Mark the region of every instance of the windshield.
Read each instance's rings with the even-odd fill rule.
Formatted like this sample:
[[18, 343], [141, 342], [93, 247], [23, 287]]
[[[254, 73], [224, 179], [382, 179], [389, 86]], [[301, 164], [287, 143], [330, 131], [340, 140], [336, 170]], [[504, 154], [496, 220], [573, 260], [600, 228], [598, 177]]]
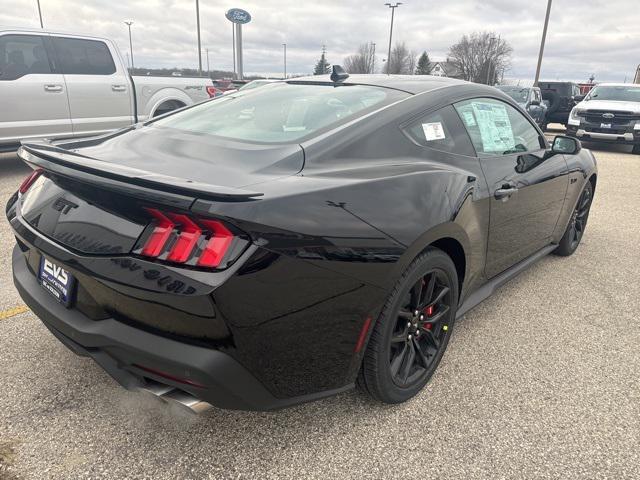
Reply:
[[529, 92], [528, 88], [517, 87], [511, 86], [500, 86], [499, 89], [508, 95], [518, 103], [526, 103], [528, 99]]
[[276, 143], [296, 141], [322, 129], [335, 126], [408, 96], [406, 93], [390, 89], [364, 85], [302, 84], [287, 83], [281, 82], [223, 96], [153, 122], [152, 125], [167, 127], [234, 139], [268, 143]]
[[640, 87], [628, 86], [595, 86], [587, 98], [587, 100], [600, 100], [617, 101], [640, 102]]

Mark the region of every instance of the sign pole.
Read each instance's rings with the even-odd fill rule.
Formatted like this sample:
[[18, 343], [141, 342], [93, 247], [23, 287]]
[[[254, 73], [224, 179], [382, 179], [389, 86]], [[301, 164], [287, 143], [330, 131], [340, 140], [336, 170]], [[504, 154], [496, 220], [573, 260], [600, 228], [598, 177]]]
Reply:
[[232, 23], [233, 51], [234, 69], [234, 77], [239, 80], [244, 79], [243, 64], [242, 35], [242, 25], [251, 22], [251, 16], [247, 11], [237, 8], [232, 8], [225, 13], [225, 17]]

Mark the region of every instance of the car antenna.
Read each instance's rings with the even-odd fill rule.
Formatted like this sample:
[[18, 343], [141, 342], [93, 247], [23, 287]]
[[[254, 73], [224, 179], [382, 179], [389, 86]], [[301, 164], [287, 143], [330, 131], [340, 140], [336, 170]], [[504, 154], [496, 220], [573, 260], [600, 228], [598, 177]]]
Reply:
[[332, 68], [332, 72], [330, 77], [331, 81], [335, 83], [343, 81], [349, 78], [349, 74], [339, 65], [333, 65]]

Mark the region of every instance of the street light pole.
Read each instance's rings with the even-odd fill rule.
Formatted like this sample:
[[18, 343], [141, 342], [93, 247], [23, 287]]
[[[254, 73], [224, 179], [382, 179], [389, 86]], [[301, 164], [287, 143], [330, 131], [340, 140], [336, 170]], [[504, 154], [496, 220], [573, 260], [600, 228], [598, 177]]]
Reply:
[[534, 86], [538, 86], [539, 78], [540, 76], [541, 66], [545, 45], [550, 15], [551, 8], [552, 4], [552, 0], [548, 0], [548, 2], [542, 36], [537, 65], [535, 77]]
[[131, 72], [133, 72], [134, 66], [134, 60], [132, 44], [131, 26], [133, 23], [133, 21], [125, 21], [124, 23], [128, 26], [129, 40], [130, 46], [131, 66]]
[[202, 76], [202, 66], [201, 43], [200, 25], [199, 4], [199, 0], [196, 0], [196, 6], [197, 28], [197, 35], [198, 51], [199, 71], [199, 75]]
[[283, 77], [286, 81], [287, 75], [287, 45], [286, 43], [282, 43], [283, 47], [284, 63], [284, 77]]
[[42, 29], [44, 28], [40, 4], [40, 0], [37, 0], [38, 11], [39, 15], [40, 25]]
[[397, 2], [393, 5], [390, 3], [385, 3], [391, 10], [392, 14], [391, 15], [391, 20], [389, 40], [388, 50], [387, 63], [387, 74], [390, 74], [390, 58], [391, 52], [392, 38], [394, 18], [394, 14], [395, 10], [398, 6], [403, 4], [401, 2]]

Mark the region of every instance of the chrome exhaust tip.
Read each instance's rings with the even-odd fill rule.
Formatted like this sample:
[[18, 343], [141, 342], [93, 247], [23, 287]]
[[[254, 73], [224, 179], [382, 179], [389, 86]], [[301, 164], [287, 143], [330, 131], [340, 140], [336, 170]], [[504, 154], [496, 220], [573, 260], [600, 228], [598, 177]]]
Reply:
[[162, 395], [162, 398], [170, 402], [176, 403], [194, 413], [199, 414], [213, 407], [207, 402], [201, 400], [191, 394], [179, 389], [175, 389], [170, 392]]
[[173, 405], [177, 405], [182, 409], [194, 414], [199, 414], [213, 407], [211, 404], [198, 398], [191, 394], [182, 390], [162, 383], [147, 379], [145, 385], [137, 389], [146, 394], [150, 394], [154, 397]]

